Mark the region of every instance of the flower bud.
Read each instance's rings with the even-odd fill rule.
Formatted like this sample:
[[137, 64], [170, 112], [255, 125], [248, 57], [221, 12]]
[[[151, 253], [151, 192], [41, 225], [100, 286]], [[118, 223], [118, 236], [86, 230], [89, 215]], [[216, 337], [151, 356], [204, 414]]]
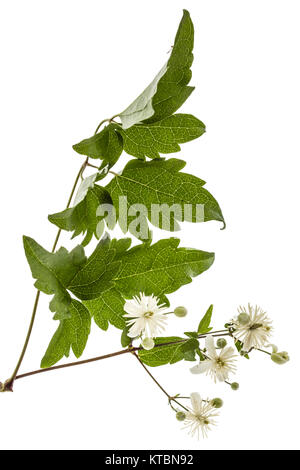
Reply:
[[244, 325], [248, 324], [250, 320], [250, 316], [246, 313], [240, 313], [237, 319], [238, 319], [238, 322], [242, 325]]
[[271, 355], [271, 360], [275, 363], [280, 365], [284, 364], [289, 361], [289, 356], [287, 352], [285, 351], [282, 352], [274, 353]]
[[174, 313], [177, 317], [184, 317], [186, 316], [188, 312], [186, 308], [182, 306], [180, 306], [175, 308]]
[[277, 353], [278, 351], [278, 347], [274, 344], [269, 344], [265, 346], [267, 347], [271, 347], [272, 349], [272, 353]]
[[219, 398], [215, 398], [210, 401], [212, 402], [210, 402], [213, 407], [217, 408], [221, 408], [223, 405], [223, 400]]
[[145, 350], [149, 350], [153, 349], [153, 348], [155, 345], [154, 340], [151, 338], [147, 338], [149, 337], [145, 338], [144, 338], [141, 344], [142, 344], [142, 346]]
[[231, 389], [235, 391], [237, 391], [239, 388], [239, 384], [236, 382], [235, 382], [231, 384]]
[[226, 339], [222, 338], [220, 338], [216, 341], [218, 342], [216, 343], [218, 348], [222, 349], [223, 348], [227, 345], [227, 343]]
[[176, 414], [176, 419], [179, 421], [184, 421], [186, 417], [186, 414], [184, 412], [180, 411], [179, 410]]

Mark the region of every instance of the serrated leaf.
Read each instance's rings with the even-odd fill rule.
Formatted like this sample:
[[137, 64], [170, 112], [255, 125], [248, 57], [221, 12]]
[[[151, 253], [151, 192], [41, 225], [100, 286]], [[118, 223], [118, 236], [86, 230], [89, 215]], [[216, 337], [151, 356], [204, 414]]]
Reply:
[[45, 250], [32, 239], [24, 236], [24, 245], [25, 251], [33, 276], [38, 281], [34, 284], [38, 289], [49, 295], [54, 293], [54, 297], [50, 304], [50, 310], [58, 313], [60, 319], [67, 316], [71, 299], [69, 292], [70, 291], [82, 300], [90, 300], [98, 297], [107, 290], [111, 289], [114, 285], [113, 281], [120, 269], [120, 261], [117, 261], [117, 257], [121, 256], [129, 248], [131, 243], [131, 239], [111, 240], [106, 235], [98, 244], [91, 256], [87, 259], [84, 254], [84, 250], [82, 246], [76, 247], [70, 254], [64, 247], [55, 253], [50, 253]]
[[113, 281], [119, 271], [121, 264], [117, 259], [117, 256], [121, 256], [123, 252], [128, 249], [131, 243], [130, 239], [113, 240], [111, 241], [107, 235], [100, 241], [95, 250], [84, 265], [76, 274], [72, 279], [68, 286], [69, 290], [82, 300], [88, 300], [95, 299], [107, 290], [111, 289], [114, 285]]
[[[184, 161], [175, 159], [157, 160], [149, 162], [133, 160], [128, 163], [120, 175], [116, 175], [106, 187], [112, 198], [119, 224], [124, 233], [129, 230], [132, 234], [140, 238], [147, 239], [149, 230], [147, 219], [155, 226], [171, 231], [180, 229], [178, 221], [200, 222], [214, 220], [224, 222], [222, 212], [216, 200], [203, 186], [205, 182], [195, 176], [180, 172], [185, 165]], [[140, 226], [136, 227], [138, 219]], [[139, 216], [137, 220], [137, 212], [139, 212]]]
[[121, 294], [115, 289], [111, 289], [104, 292], [97, 298], [92, 300], [84, 301], [84, 305], [87, 307], [97, 326], [104, 330], [108, 330], [109, 323], [118, 328], [122, 330], [125, 328], [126, 324], [124, 317], [124, 305], [125, 301]]
[[172, 153], [180, 151], [179, 143], [184, 143], [200, 137], [205, 131], [205, 125], [199, 120], [192, 115], [182, 114], [175, 114], [155, 123], [149, 124], [139, 124], [123, 130], [119, 130], [123, 138], [125, 152], [135, 157], [144, 160], [146, 156], [152, 159], [160, 158], [160, 153]]
[[104, 165], [108, 163], [110, 167], [114, 165], [117, 161], [122, 153], [123, 147], [122, 137], [116, 131], [116, 125], [111, 123], [107, 126], [99, 133], [74, 145], [73, 144], [73, 149], [78, 153], [89, 157], [95, 159], [100, 159], [104, 161]]
[[213, 305], [210, 305], [210, 306], [204, 316], [201, 320], [198, 327], [198, 334], [203, 334], [207, 333], [213, 329], [211, 328], [210, 327], [213, 310]]
[[191, 282], [192, 278], [206, 271], [212, 264], [214, 260], [214, 254], [194, 249], [178, 247], [180, 240], [175, 238], [161, 240], [152, 246], [145, 244], [139, 245], [124, 253], [118, 258], [121, 264], [120, 270], [114, 280], [115, 287], [126, 297], [130, 298], [140, 292], [144, 292], [147, 295], [153, 294], [159, 297], [173, 292], [182, 286]]
[[72, 348], [74, 355], [78, 358], [81, 356], [85, 348], [90, 331], [91, 321], [90, 315], [87, 309], [78, 301], [73, 299], [69, 306], [70, 318], [59, 321], [61, 322], [53, 337], [41, 362], [41, 368], [46, 368], [52, 366], [65, 356], [69, 358], [70, 349]]
[[70, 208], [58, 213], [52, 214], [48, 216], [49, 221], [57, 226], [61, 229], [74, 232], [72, 238], [76, 237], [82, 233], [87, 233], [82, 243], [85, 247], [91, 240], [94, 234], [98, 239], [97, 230], [97, 226], [104, 216], [101, 217], [97, 216], [97, 210], [100, 204], [112, 204], [111, 198], [108, 192], [103, 188], [98, 185], [94, 184], [88, 188], [85, 195], [80, 197], [79, 202], [75, 203], [74, 207]]
[[[69, 254], [64, 248], [53, 254], [46, 251], [33, 240], [25, 237], [24, 244], [27, 258], [31, 268], [33, 276], [37, 279], [36, 287], [47, 294], [55, 294], [49, 308], [60, 315], [56, 318], [63, 319], [68, 315], [71, 299], [68, 290], [82, 300], [98, 299], [105, 292], [115, 288], [126, 298], [130, 298], [142, 291], [147, 295], [153, 294], [168, 304], [166, 294], [173, 292], [183, 285], [190, 283], [193, 277], [199, 275], [210, 267], [214, 260], [214, 254], [192, 249], [178, 248], [179, 240], [174, 238], [162, 240], [151, 246], [147, 244], [141, 244], [129, 250], [131, 239], [111, 240], [107, 236], [101, 240], [90, 257], [86, 260], [83, 249], [80, 245]], [[107, 314], [106, 319], [116, 326], [121, 328], [121, 303], [120, 298], [117, 310], [113, 313]], [[106, 324], [102, 321], [101, 326], [105, 328]], [[107, 293], [106, 302], [110, 301]]]
[[57, 313], [60, 318], [67, 317], [69, 314], [71, 298], [67, 290], [69, 284], [74, 277], [86, 262], [86, 258], [84, 252], [83, 247], [79, 245], [69, 253], [65, 248], [61, 248], [55, 253], [49, 253], [30, 237], [23, 237], [24, 248], [27, 259], [31, 269], [32, 275], [36, 280], [35, 287], [39, 290], [49, 295], [55, 294], [50, 304], [50, 310]]
[[173, 114], [186, 100], [194, 89], [193, 87], [187, 86], [190, 81], [192, 75], [190, 70], [193, 60], [194, 28], [189, 13], [185, 9], [175, 39], [171, 55], [168, 61], [156, 76], [152, 82], [138, 97], [129, 107], [120, 114], [124, 130], [142, 121], [153, 122], [159, 121]]
[[[169, 364], [173, 364], [180, 361], [184, 359], [185, 352], [183, 350], [183, 346], [187, 340], [179, 337], [162, 337], [154, 339], [156, 347], [150, 350], [140, 350], [138, 354], [141, 360], [147, 365], [153, 367]], [[162, 344], [165, 346], [157, 347]]]

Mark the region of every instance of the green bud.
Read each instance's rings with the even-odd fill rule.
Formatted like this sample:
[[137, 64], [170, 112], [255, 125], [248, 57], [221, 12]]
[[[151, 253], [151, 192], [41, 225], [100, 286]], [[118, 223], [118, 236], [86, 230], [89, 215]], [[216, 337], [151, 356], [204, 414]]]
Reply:
[[223, 405], [223, 400], [219, 398], [215, 398], [210, 401], [212, 402], [210, 402], [213, 407], [217, 408], [221, 408]]
[[227, 343], [226, 339], [222, 338], [219, 338], [217, 341], [217, 347], [222, 349], [223, 348], [227, 345]]
[[176, 414], [176, 419], [179, 421], [184, 421], [186, 417], [186, 414], [184, 412], [180, 411], [179, 410]]
[[284, 364], [290, 360], [289, 357], [288, 353], [285, 351], [282, 352], [274, 353], [271, 355], [271, 360], [275, 363], [280, 365]]
[[149, 350], [153, 349], [153, 348], [155, 345], [154, 340], [151, 338], [144, 338], [144, 339], [141, 344], [142, 344], [142, 346], [145, 350]]
[[235, 391], [237, 391], [239, 388], [239, 384], [236, 382], [235, 382], [231, 384], [231, 389]]
[[182, 306], [180, 306], [175, 308], [174, 313], [177, 317], [184, 317], [186, 316], [188, 312], [186, 308]]
[[244, 325], [248, 324], [250, 320], [250, 316], [249, 315], [245, 313], [240, 313], [242, 314], [239, 314], [238, 318], [238, 322], [242, 325]]

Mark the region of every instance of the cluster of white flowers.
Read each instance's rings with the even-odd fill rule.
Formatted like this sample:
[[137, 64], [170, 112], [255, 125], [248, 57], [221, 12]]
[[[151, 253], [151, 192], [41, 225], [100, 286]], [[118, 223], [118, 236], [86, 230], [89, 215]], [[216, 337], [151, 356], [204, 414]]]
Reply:
[[[278, 352], [277, 346], [268, 344], [273, 330], [271, 321], [263, 310], [259, 306], [252, 307], [249, 303], [247, 307], [239, 307], [237, 316], [232, 319], [226, 326], [223, 336], [228, 336], [233, 339], [237, 350], [243, 355], [247, 355], [254, 349], [261, 350], [262, 347], [272, 347], [272, 353], [266, 352], [276, 364], [284, 364], [290, 359], [287, 352]], [[187, 310], [183, 307], [178, 307], [172, 312], [166, 312], [166, 308], [160, 304], [158, 299], [154, 295], [148, 296], [141, 292], [138, 296], [126, 301], [124, 308], [129, 329], [128, 336], [133, 339], [140, 339], [143, 349], [152, 349], [155, 345], [154, 338], [166, 327], [167, 313], [173, 313], [180, 317], [186, 316]], [[238, 390], [239, 386], [237, 382], [229, 383], [230, 375], [236, 373], [236, 362], [238, 355], [233, 347], [228, 347], [225, 338], [219, 338], [215, 346], [214, 332], [209, 332], [204, 335], [198, 334], [199, 340], [205, 336], [205, 348], [198, 350], [200, 362], [189, 370], [194, 374], [200, 374], [204, 373], [212, 378], [214, 382], [225, 382], [230, 385], [233, 390]], [[182, 406], [183, 411], [175, 410], [177, 419], [184, 422], [184, 428], [188, 428], [191, 435], [207, 437], [207, 433], [216, 422], [214, 418], [220, 414], [215, 410], [223, 405], [222, 399], [203, 400], [197, 392], [190, 395], [191, 407]], [[174, 400], [179, 404], [178, 400]]]

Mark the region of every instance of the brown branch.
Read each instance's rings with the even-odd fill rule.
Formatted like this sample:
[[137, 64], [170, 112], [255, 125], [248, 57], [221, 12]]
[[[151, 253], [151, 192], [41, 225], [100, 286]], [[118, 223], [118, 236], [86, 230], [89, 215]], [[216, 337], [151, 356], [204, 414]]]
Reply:
[[134, 352], [133, 353], [133, 354], [142, 366], [147, 373], [156, 384], [161, 390], [168, 398], [170, 401], [172, 397], [166, 392], [166, 391], [159, 383], [150, 372], [145, 365], [141, 360], [138, 355]]
[[[130, 346], [129, 348], [125, 349], [119, 351], [96, 357], [84, 360], [77, 361], [69, 363], [42, 369], [39, 369], [22, 374], [17, 375], [14, 379], [15, 380], [28, 377], [42, 373], [61, 369], [90, 363], [109, 358], [129, 353], [129, 352], [134, 353], [144, 349], [141, 347], [134, 347]], [[169, 396], [165, 390], [160, 386], [156, 380], [144, 365], [137, 355], [135, 354], [137, 358], [141, 363], [146, 371], [168, 397], [170, 401], [171, 400], [182, 406], [180, 403], [176, 402], [176, 400]], [[218, 330], [220, 331], [210, 332], [204, 335], [198, 335], [198, 339], [202, 339], [209, 335], [213, 335], [214, 337], [223, 336], [228, 336], [230, 333], [216, 334], [227, 330]], [[171, 345], [184, 343], [190, 339], [188, 338], [172, 342], [162, 343], [154, 346], [154, 348], [158, 348]], [[10, 381], [6, 381], [2, 387], [2, 391], [12, 391], [12, 388], [10, 386]]]
[[132, 352], [133, 354], [144, 369], [151, 378], [160, 389], [168, 398], [169, 403], [171, 404], [172, 400], [174, 402], [186, 411], [189, 412], [189, 410], [183, 405], [179, 402], [166, 391], [155, 378], [148, 369], [145, 365], [141, 360], [137, 354], [133, 351]]
[[81, 365], [94, 362], [105, 359], [117, 356], [131, 352], [137, 348], [133, 348], [131, 349], [127, 349], [104, 355], [88, 359], [60, 365], [42, 369], [40, 369], [26, 373], [22, 374], [16, 376], [15, 380], [39, 374], [45, 372], [66, 368], [74, 366]]

